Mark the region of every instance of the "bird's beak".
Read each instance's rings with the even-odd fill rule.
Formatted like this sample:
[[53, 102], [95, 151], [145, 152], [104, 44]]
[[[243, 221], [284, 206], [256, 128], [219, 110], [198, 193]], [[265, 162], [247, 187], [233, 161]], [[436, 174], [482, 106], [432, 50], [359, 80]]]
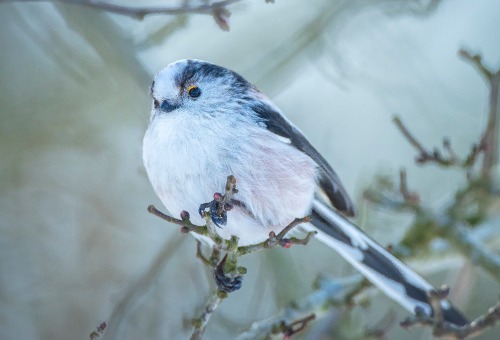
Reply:
[[167, 113], [172, 111], [179, 107], [179, 105], [178, 103], [174, 103], [174, 101], [165, 99], [161, 102], [160, 107], [161, 111]]

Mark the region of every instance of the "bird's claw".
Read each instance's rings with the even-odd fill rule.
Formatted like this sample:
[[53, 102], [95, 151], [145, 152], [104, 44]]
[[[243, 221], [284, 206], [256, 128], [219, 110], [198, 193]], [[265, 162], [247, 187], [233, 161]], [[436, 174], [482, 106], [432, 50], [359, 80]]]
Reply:
[[219, 290], [224, 291], [222, 292], [230, 293], [240, 289], [242, 285], [243, 276], [239, 275], [234, 277], [225, 275], [224, 268], [227, 257], [227, 253], [216, 267], [214, 271], [214, 277]]
[[214, 198], [211, 202], [200, 204], [198, 211], [201, 217], [204, 217], [204, 213], [207, 208], [209, 209], [210, 215], [213, 222], [217, 227], [222, 228], [223, 225], [227, 224], [227, 213], [226, 211], [233, 207], [227, 203], [222, 202], [220, 193], [214, 194]]

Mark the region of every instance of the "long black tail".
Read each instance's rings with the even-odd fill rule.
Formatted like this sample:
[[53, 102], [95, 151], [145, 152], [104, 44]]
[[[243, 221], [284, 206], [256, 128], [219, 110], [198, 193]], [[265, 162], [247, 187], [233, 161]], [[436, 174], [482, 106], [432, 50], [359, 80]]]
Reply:
[[[311, 223], [321, 231], [318, 235], [318, 239], [336, 250], [371, 282], [386, 294], [414, 314], [416, 307], [420, 307], [429, 315], [433, 315], [432, 307], [428, 302], [427, 294], [433, 287], [410, 268], [392, 255], [353, 224], [333, 211], [329, 206], [319, 200], [315, 200], [312, 214], [313, 218]], [[469, 322], [461, 312], [445, 300], [442, 304], [442, 310], [445, 321], [461, 326]]]

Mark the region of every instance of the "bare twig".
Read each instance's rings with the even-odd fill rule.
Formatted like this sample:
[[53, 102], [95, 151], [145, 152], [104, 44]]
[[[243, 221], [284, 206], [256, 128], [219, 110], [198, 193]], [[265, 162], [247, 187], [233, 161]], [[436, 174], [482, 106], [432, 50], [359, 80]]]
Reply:
[[399, 324], [405, 328], [411, 327], [417, 325], [427, 326], [432, 328], [434, 336], [442, 337], [445, 336], [457, 339], [463, 339], [469, 336], [477, 335], [481, 333], [486, 329], [493, 326], [500, 321], [500, 302], [490, 308], [487, 312], [470, 323], [462, 326], [459, 326], [445, 322], [442, 317], [442, 311], [441, 302], [447, 298], [449, 290], [446, 286], [445, 288], [432, 291], [428, 293], [429, 300], [433, 307], [435, 315], [434, 317], [419, 312], [414, 316], [408, 318]]
[[359, 275], [355, 275], [351, 277], [343, 279], [332, 279], [325, 276], [319, 276], [315, 283], [315, 290], [301, 300], [292, 303], [274, 316], [270, 318], [255, 322], [251, 326], [248, 330], [237, 337], [238, 340], [265, 338], [273, 333], [273, 331], [280, 330], [280, 326], [284, 323], [289, 325], [296, 321], [313, 314], [318, 318], [326, 314], [328, 306], [346, 306], [345, 302], [347, 296], [352, 296], [354, 290], [359, 294], [359, 284], [363, 281], [363, 277]]
[[422, 164], [431, 162], [444, 167], [456, 166], [468, 170], [474, 165], [476, 158], [480, 150], [477, 145], [473, 145], [469, 154], [465, 160], [458, 159], [451, 146], [449, 139], [445, 138], [443, 141], [443, 147], [449, 155], [446, 157], [436, 148], [432, 151], [427, 150], [411, 133], [408, 128], [404, 125], [399, 116], [393, 116], [393, 122], [403, 135], [409, 142], [419, 153], [415, 160], [417, 163]]
[[212, 294], [209, 300], [205, 306], [201, 316], [197, 319], [193, 319], [192, 322], [194, 329], [190, 339], [193, 340], [197, 340], [202, 339], [203, 334], [214, 312], [218, 307], [224, 298], [220, 296], [219, 291]]
[[[470, 232], [468, 227], [454, 216], [451, 208], [445, 208], [440, 211], [435, 211], [429, 208], [421, 206], [415, 206], [407, 203], [400, 193], [394, 192], [391, 194], [385, 194], [375, 189], [371, 189], [364, 192], [364, 198], [380, 207], [396, 211], [400, 211], [405, 210], [414, 212], [418, 217], [415, 222], [408, 230], [402, 243], [408, 246], [407, 239], [410, 239], [412, 245], [419, 246], [423, 246], [415, 236], [415, 234], [421, 234], [425, 222], [425, 228], [426, 240], [430, 240], [435, 237], [441, 237], [445, 239], [449, 242], [467, 258], [488, 272], [498, 281], [500, 281], [500, 256], [488, 250], [483, 243], [476, 239]], [[459, 206], [461, 197], [458, 196], [446, 206], [451, 207]], [[486, 220], [482, 224], [494, 223]]]
[[315, 314], [310, 314], [310, 315], [294, 321], [292, 323], [288, 323], [284, 321], [281, 322], [279, 329], [279, 331], [275, 333], [283, 334], [283, 339], [285, 340], [289, 340], [294, 335], [299, 333], [305, 329], [306, 326], [316, 318]]
[[478, 54], [474, 55], [465, 49], [461, 49], [458, 54], [470, 62], [471, 62], [485, 79], [489, 88], [489, 108], [487, 125], [481, 139], [480, 148], [484, 154], [483, 162], [481, 170], [482, 177], [489, 180], [491, 176], [491, 169], [498, 164], [498, 140], [498, 133], [500, 117], [500, 103], [499, 99], [500, 93], [500, 69], [495, 72], [490, 70], [482, 63], [482, 57]]
[[473, 145], [467, 157], [463, 160], [458, 159], [447, 137], [443, 141], [443, 147], [448, 153], [447, 157], [443, 156], [437, 148], [432, 151], [427, 150], [423, 146], [410, 132], [398, 116], [393, 117], [393, 121], [402, 134], [419, 153], [416, 159], [416, 163], [421, 163], [432, 162], [445, 167], [455, 166], [470, 170], [478, 156], [482, 151], [483, 155], [483, 163], [481, 169], [481, 177], [489, 181], [493, 167], [497, 165], [499, 154], [498, 145], [499, 139], [498, 135], [500, 116], [500, 69], [495, 72], [488, 69], [482, 62], [480, 54], [473, 54], [462, 48], [458, 54], [474, 65], [479, 72], [485, 79], [489, 88], [489, 100], [488, 121], [479, 143]]
[[[449, 242], [473, 263], [481, 267], [493, 276], [496, 280], [500, 282], [500, 257], [490, 250], [481, 242], [470, 233], [469, 229], [463, 222], [456, 220], [454, 216], [450, 215], [450, 209], [444, 209], [444, 211], [436, 212], [431, 209], [420, 206], [417, 210], [413, 205], [409, 205], [403, 198], [396, 195], [385, 195], [375, 190], [370, 190], [365, 192], [365, 197], [372, 203], [384, 208], [398, 211], [405, 210], [409, 210], [418, 214], [419, 218], [410, 228], [405, 235], [412, 235], [415, 229], [417, 233], [423, 228], [419, 221], [427, 221], [425, 228], [426, 239], [430, 240], [434, 237], [441, 237]], [[453, 201], [447, 206], [456, 206], [460, 204], [458, 201]], [[413, 235], [411, 238], [412, 238], [417, 246], [424, 246], [424, 244], [419, 244]], [[486, 220], [482, 224], [495, 223]]]
[[89, 335], [90, 340], [94, 340], [98, 338], [103, 334], [105, 329], [107, 325], [106, 322], [101, 322], [97, 328]]
[[190, 221], [190, 217], [188, 212], [184, 211], [181, 212], [181, 219], [178, 219], [163, 213], [157, 209], [153, 205], [149, 205], [147, 209], [150, 213], [163, 219], [168, 222], [176, 224], [182, 227], [180, 232], [185, 233], [194, 232], [203, 235], [207, 235], [208, 231], [206, 226], [199, 226], [194, 224]]
[[227, 31], [229, 28], [227, 20], [231, 13], [225, 7], [243, 0], [227, 0], [193, 6], [185, 5], [173, 7], [159, 6], [160, 7], [146, 6], [133, 7], [104, 2], [93, 0], [0, 0], [0, 2], [54, 2], [82, 6], [92, 8], [141, 20], [146, 16], [151, 15], [166, 15], [189, 14], [205, 14], [212, 15], [220, 28]]
[[296, 226], [303, 223], [307, 223], [311, 221], [311, 216], [307, 216], [302, 218], [297, 218], [288, 225], [277, 235], [274, 232], [270, 232], [268, 239], [260, 243], [253, 245], [238, 247], [237, 252], [239, 255], [243, 255], [275, 247], [275, 246], [279, 245], [285, 248], [289, 248], [294, 244], [306, 245], [313, 236], [318, 233], [315, 231], [309, 232], [304, 239], [299, 239], [294, 237], [290, 238], [283, 237]]
[[[209, 259], [204, 256], [201, 249], [201, 243], [198, 239], [197, 242], [197, 250], [196, 255], [197, 257], [204, 265], [213, 267], [216, 263], [215, 264]], [[214, 249], [216, 249], [215, 247]]]
[[414, 192], [409, 191], [408, 187], [407, 174], [405, 169], [401, 167], [400, 172], [400, 191], [403, 198], [407, 204], [414, 205], [418, 205], [420, 199], [418, 194]]
[[485, 77], [485, 79], [489, 81], [493, 75], [493, 72], [486, 68], [482, 62], [482, 60], [481, 55], [477, 54], [473, 54], [465, 49], [463, 48], [458, 51], [459, 56], [463, 57], [465, 59], [473, 64], [477, 69], [481, 75]]

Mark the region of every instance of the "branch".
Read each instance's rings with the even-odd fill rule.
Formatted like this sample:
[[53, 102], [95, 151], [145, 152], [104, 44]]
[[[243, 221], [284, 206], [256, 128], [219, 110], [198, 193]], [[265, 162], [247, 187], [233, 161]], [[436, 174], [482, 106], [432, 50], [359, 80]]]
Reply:
[[358, 275], [353, 276], [342, 280], [336, 280], [323, 276], [318, 277], [315, 284], [316, 288], [312, 293], [300, 300], [292, 303], [274, 316], [270, 318], [259, 321], [253, 323], [248, 330], [237, 337], [238, 340], [254, 339], [259, 338], [266, 338], [271, 335], [281, 334], [281, 327], [282, 323], [290, 325], [297, 321], [304, 320], [304, 316], [311, 317], [312, 314], [317, 318], [325, 314], [329, 306], [344, 306], [349, 305], [353, 297], [361, 291], [360, 286], [365, 287], [366, 283], [362, 276]]
[[481, 267], [491, 275], [500, 283], [500, 256], [488, 250], [483, 243], [473, 236], [465, 225], [456, 223], [454, 226], [448, 226], [446, 230], [449, 236], [448, 240], [468, 258], [473, 263]]
[[[412, 248], [425, 246], [421, 242], [427, 242], [436, 237], [441, 237], [447, 240], [468, 259], [485, 270], [493, 276], [496, 280], [500, 282], [500, 256], [488, 250], [483, 243], [473, 236], [467, 226], [453, 215], [454, 207], [460, 206], [462, 197], [459, 195], [441, 211], [436, 212], [429, 208], [409, 204], [398, 191], [391, 194], [385, 194], [375, 189], [371, 189], [364, 192], [364, 198], [370, 202], [380, 207], [396, 211], [408, 210], [414, 212], [417, 216], [415, 223], [410, 227], [401, 243]], [[418, 236], [425, 232], [425, 237], [422, 241]], [[494, 223], [487, 220], [482, 222], [483, 224], [490, 223]], [[472, 187], [475, 183], [470, 184]]]
[[498, 322], [500, 322], [500, 301], [493, 307], [489, 308], [487, 312], [470, 323], [463, 326], [459, 326], [442, 321], [442, 311], [441, 302], [447, 298], [449, 291], [450, 290], [446, 287], [440, 289], [431, 291], [428, 294], [429, 302], [432, 304], [435, 314], [434, 318], [421, 311], [416, 311], [416, 315], [408, 318], [404, 321], [400, 323], [401, 327], [408, 328], [417, 325], [425, 326], [432, 328], [434, 336], [441, 337], [447, 336], [457, 339], [463, 339], [466, 337], [480, 334], [486, 329], [493, 326]]
[[294, 244], [306, 245], [313, 236], [317, 234], [317, 231], [314, 231], [307, 233], [305, 239], [299, 239], [294, 237], [290, 238], [283, 237], [296, 226], [303, 223], [307, 223], [311, 221], [311, 216], [307, 216], [302, 218], [297, 218], [288, 225], [277, 235], [273, 232], [270, 232], [268, 239], [258, 244], [247, 246], [238, 247], [237, 252], [240, 255], [244, 255], [266, 249], [269, 249], [279, 245], [285, 248], [290, 248]]
[[436, 148], [432, 151], [426, 149], [411, 133], [408, 128], [404, 125], [399, 116], [394, 116], [393, 121], [396, 126], [408, 141], [419, 153], [415, 160], [417, 163], [422, 164], [431, 162], [444, 167], [456, 166], [467, 170], [471, 168], [474, 164], [478, 155], [481, 150], [477, 145], [473, 145], [469, 154], [464, 160], [458, 159], [451, 146], [449, 139], [445, 138], [443, 140], [443, 148], [448, 154], [447, 158]]
[[[163, 213], [157, 209], [152, 205], [148, 206], [147, 211], [163, 219], [168, 222], [181, 226], [180, 232], [185, 233], [193, 232], [211, 238], [218, 247], [222, 250], [233, 252], [238, 256], [246, 255], [250, 253], [272, 248], [278, 245], [288, 249], [294, 244], [306, 245], [309, 241], [317, 232], [313, 231], [306, 234], [305, 238], [301, 239], [293, 237], [289, 238], [285, 238], [286, 234], [300, 224], [311, 222], [311, 216], [295, 219], [276, 235], [276, 232], [271, 231], [268, 239], [258, 244], [240, 247], [237, 246], [238, 239], [233, 237], [230, 241], [222, 239], [213, 231], [217, 228], [209, 228], [208, 224], [212, 221], [214, 223], [226, 223], [227, 218], [226, 213], [231, 210], [236, 206], [242, 209], [246, 209], [242, 203], [233, 199], [233, 194], [237, 193], [235, 177], [231, 175], [227, 177], [224, 196], [219, 193], [214, 193], [214, 199], [212, 202], [200, 204], [199, 213], [206, 219], [207, 225], [201, 226], [193, 224], [190, 220], [190, 214], [186, 211], [182, 211], [180, 215], [181, 219], [178, 219]], [[209, 207], [209, 211], [204, 210]]]
[[226, 31], [230, 29], [229, 28], [227, 20], [231, 13], [225, 7], [243, 0], [229, 0], [219, 1], [212, 3], [207, 3], [196, 6], [190, 6], [186, 4], [178, 7], [166, 7], [162, 6], [156, 7], [152, 6], [132, 7], [110, 3], [92, 0], [0, 0], [0, 3], [21, 2], [48, 2], [69, 4], [92, 8], [141, 20], [146, 16], [151, 15], [167, 15], [190, 14], [205, 14], [212, 15], [220, 28]]
[[214, 312], [218, 307], [222, 301], [225, 296], [221, 296], [218, 291], [211, 296], [209, 300], [205, 306], [204, 310], [199, 318], [192, 320], [192, 325], [194, 326], [194, 330], [191, 336], [190, 340], [197, 340], [202, 339], [203, 334]]
[[490, 180], [492, 168], [498, 164], [498, 133], [500, 117], [500, 103], [499, 99], [500, 93], [500, 69], [494, 72], [485, 67], [482, 61], [481, 55], [477, 54], [473, 55], [468, 51], [464, 49], [459, 50], [459, 55], [461, 56], [473, 64], [482, 76], [486, 79], [489, 90], [489, 108], [487, 125], [481, 139], [480, 147], [484, 151], [484, 155], [481, 173], [482, 177], [488, 180]]
[[106, 322], [103, 322], [99, 324], [99, 325], [89, 336], [90, 340], [94, 340], [99, 338], [104, 332], [107, 326]]
[[[190, 339], [201, 339], [205, 329], [212, 315], [223, 299], [227, 297], [229, 293], [241, 289], [243, 276], [247, 272], [246, 268], [238, 266], [238, 260], [240, 256], [265, 249], [269, 249], [278, 245], [288, 249], [294, 244], [307, 244], [311, 237], [318, 232], [309, 232], [304, 239], [293, 238], [285, 238], [286, 234], [298, 225], [310, 221], [311, 217], [297, 218], [284, 228], [277, 234], [271, 231], [267, 240], [255, 245], [238, 247], [238, 238], [233, 236], [230, 240], [223, 239], [218, 235], [216, 226], [227, 224], [227, 212], [231, 210], [236, 206], [246, 212], [244, 203], [234, 200], [233, 195], [237, 193], [235, 176], [227, 176], [225, 194], [215, 193], [211, 202], [201, 204], [198, 211], [205, 220], [207, 224], [203, 226], [196, 225], [191, 222], [189, 212], [181, 211], [181, 219], [174, 218], [161, 212], [151, 205], [148, 207], [148, 211], [166, 221], [181, 226], [181, 232], [185, 233], [194, 232], [207, 237], [213, 241], [212, 254], [209, 259], [203, 255], [201, 249], [201, 242], [197, 241], [197, 250], [196, 255], [203, 263], [211, 268], [218, 289], [209, 299], [201, 316], [193, 321], [194, 330]], [[301, 331], [315, 317], [309, 317], [289, 323], [281, 323], [282, 334], [289, 336]], [[221, 250], [226, 252], [224, 258], [219, 262]]]
[[291, 339], [292, 336], [301, 332], [306, 328], [308, 324], [312, 322], [316, 318], [315, 314], [310, 314], [310, 315], [295, 321], [289, 324], [284, 321], [281, 322], [279, 328], [279, 333], [284, 335], [283, 336], [283, 340], [287, 340]]
[[201, 235], [207, 235], [208, 231], [207, 226], [200, 226], [193, 224], [190, 220], [190, 214], [186, 211], [182, 211], [180, 215], [181, 215], [181, 219], [178, 219], [171, 216], [165, 214], [160, 211], [155, 207], [153, 205], [149, 205], [147, 209], [150, 213], [165, 220], [166, 221], [171, 223], [176, 224], [182, 227], [180, 230], [183, 233], [195, 232]]
[[490, 81], [492, 76], [493, 76], [493, 72], [486, 68], [482, 62], [482, 58], [481, 55], [477, 54], [473, 54], [462, 47], [458, 52], [459, 56], [463, 58], [473, 64], [477, 69], [480, 74], [485, 77], [486, 80]]

